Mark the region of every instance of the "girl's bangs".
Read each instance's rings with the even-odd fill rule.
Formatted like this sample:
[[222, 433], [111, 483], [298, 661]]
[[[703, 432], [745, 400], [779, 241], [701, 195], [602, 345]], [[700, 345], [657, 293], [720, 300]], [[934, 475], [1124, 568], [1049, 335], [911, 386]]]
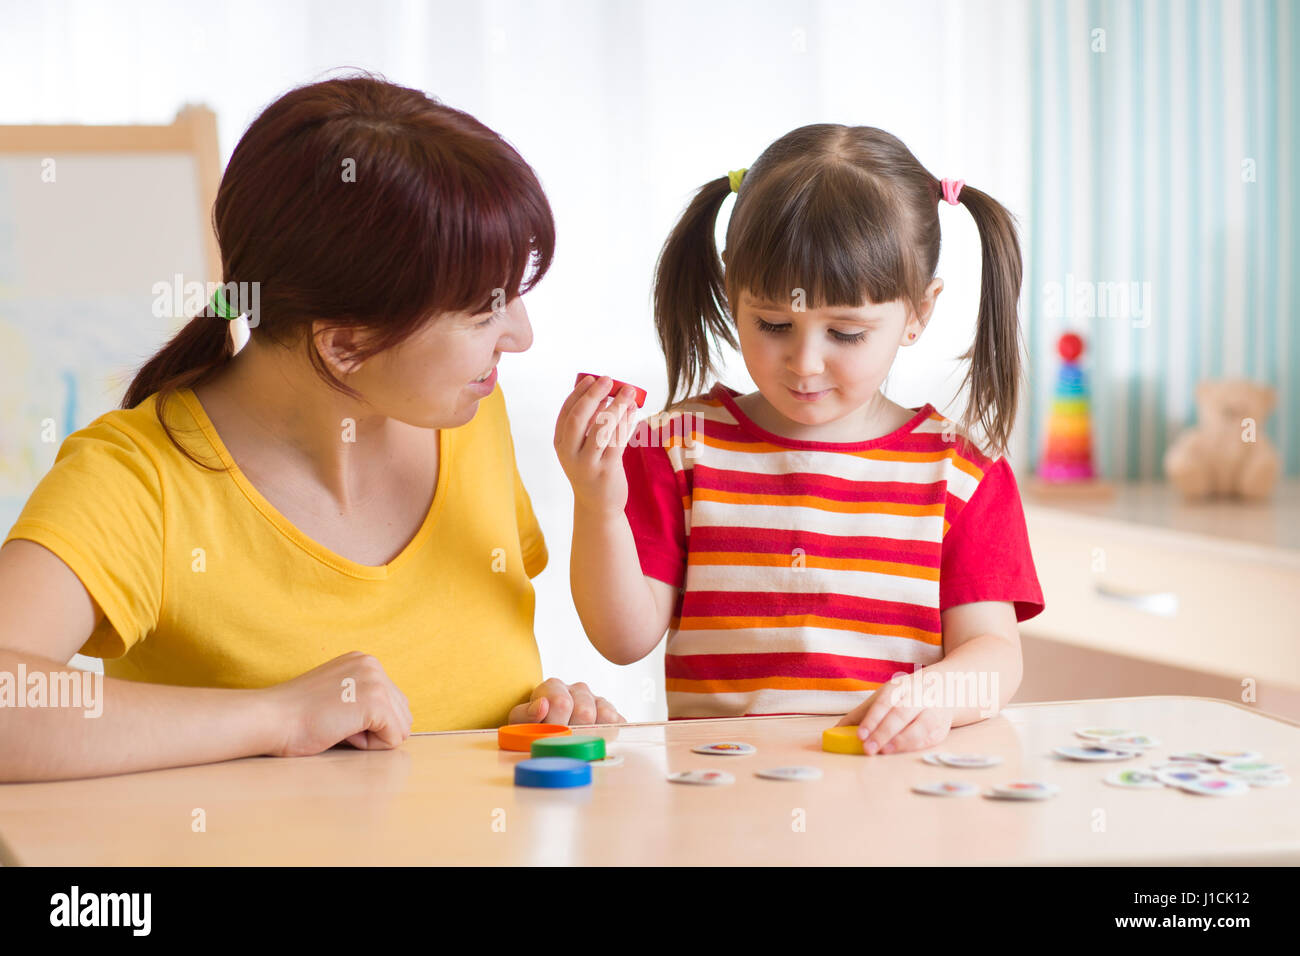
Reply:
[[775, 170], [760, 184], [761, 194], [747, 196], [743, 221], [733, 223], [736, 235], [728, 237], [727, 287], [733, 295], [746, 292], [765, 302], [790, 304], [802, 299], [803, 308], [850, 307], [891, 302], [908, 295], [910, 262], [903, 245], [905, 237], [884, 224], [898, 221], [897, 210], [855, 170], [836, 165], [820, 168], [800, 182]]

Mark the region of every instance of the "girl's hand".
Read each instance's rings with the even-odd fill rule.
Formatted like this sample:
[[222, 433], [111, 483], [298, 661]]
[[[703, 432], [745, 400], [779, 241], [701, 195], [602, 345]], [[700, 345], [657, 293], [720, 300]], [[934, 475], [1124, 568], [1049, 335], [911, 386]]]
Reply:
[[343, 741], [359, 749], [391, 749], [400, 745], [410, 735], [413, 719], [407, 699], [387, 675], [376, 657], [358, 652], [351, 652], [335, 658], [291, 680], [266, 688], [262, 691], [272, 703], [282, 735], [278, 744], [266, 753], [272, 756], [305, 756], [317, 754]]
[[539, 685], [533, 692], [529, 703], [518, 705], [511, 710], [508, 720], [508, 724], [525, 723], [550, 723], [566, 725], [622, 723], [627, 722], [608, 701], [600, 697], [595, 697], [585, 683], [580, 682], [569, 685], [552, 677]]
[[597, 380], [585, 378], [566, 399], [558, 416], [554, 440], [557, 455], [574, 491], [575, 505], [599, 512], [622, 512], [626, 506], [628, 489], [622, 462], [623, 451], [635, 427], [635, 391], [629, 387], [622, 389], [610, 407], [601, 409], [602, 402], [609, 394], [613, 380], [605, 375]]
[[859, 725], [859, 734], [867, 754], [888, 754], [926, 749], [943, 741], [949, 734], [955, 714], [952, 708], [917, 707], [891, 703], [892, 684], [884, 684], [868, 700], [844, 716], [836, 726]]

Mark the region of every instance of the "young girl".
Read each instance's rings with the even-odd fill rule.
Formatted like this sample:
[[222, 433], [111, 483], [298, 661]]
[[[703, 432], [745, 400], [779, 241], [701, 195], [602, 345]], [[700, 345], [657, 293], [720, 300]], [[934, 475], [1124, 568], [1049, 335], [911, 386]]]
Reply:
[[[857, 724], [868, 753], [921, 749], [943, 741], [950, 729], [991, 715], [1012, 697], [1022, 676], [1018, 624], [1043, 610], [1015, 479], [1003, 453], [1014, 422], [1021, 369], [1017, 310], [1023, 265], [1011, 215], [984, 192], [932, 176], [897, 138], [878, 129], [824, 124], [799, 128], [776, 141], [750, 166], [701, 187], [663, 247], [654, 286], [656, 324], [668, 366], [669, 396], [665, 409], [631, 433], [631, 398], [622, 393], [602, 412], [611, 382], [583, 380], [566, 402], [557, 424], [556, 448], [576, 495], [571, 580], [576, 608], [592, 643], [610, 660], [626, 664], [645, 657], [667, 630], [666, 679], [669, 718], [798, 713], [845, 715], [840, 724]], [[944, 283], [933, 276], [940, 251], [939, 202], [963, 203], [975, 219], [983, 247], [982, 282], [966, 415], [960, 429], [931, 406], [900, 408], [879, 391], [899, 349], [918, 342]], [[715, 364], [710, 338], [739, 348], [758, 391], [744, 395], [720, 383], [704, 390]], [[738, 192], [720, 259], [713, 241], [717, 212], [732, 191]], [[988, 436], [987, 454], [966, 434], [978, 424]], [[913, 679], [886, 685], [896, 673]]]

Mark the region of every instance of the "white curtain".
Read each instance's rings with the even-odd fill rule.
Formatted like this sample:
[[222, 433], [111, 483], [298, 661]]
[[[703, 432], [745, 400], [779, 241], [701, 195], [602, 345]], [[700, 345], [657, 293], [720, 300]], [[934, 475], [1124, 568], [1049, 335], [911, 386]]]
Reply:
[[1094, 462], [1107, 480], [1163, 480], [1163, 455], [1182, 429], [1197, 420], [1195, 389], [1202, 380], [1245, 378], [1276, 387], [1277, 408], [1259, 430], [1279, 448], [1287, 475], [1300, 475], [1300, 309], [1294, 276], [1300, 269], [1296, 224], [1300, 203], [1294, 173], [1300, 121], [1294, 58], [1300, 39], [1300, 6], [1290, 0], [1089, 0], [1085, 3], [1056, 0], [1032, 7], [1029, 38], [1035, 83], [1031, 103], [1033, 188], [1029, 208], [1033, 220], [1062, 226], [1041, 229], [1029, 246], [1023, 316], [1035, 373], [1035, 402], [1027, 409], [1026, 434], [1043, 441], [1060, 360], [1055, 347], [1062, 331], [1081, 332], [1087, 340], [1084, 362], [1090, 376]]

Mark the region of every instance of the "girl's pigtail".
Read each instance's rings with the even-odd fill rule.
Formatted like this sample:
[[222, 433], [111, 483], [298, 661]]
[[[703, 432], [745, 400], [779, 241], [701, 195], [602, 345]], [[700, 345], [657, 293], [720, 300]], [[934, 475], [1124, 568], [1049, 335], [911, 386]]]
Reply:
[[701, 187], [666, 240], [656, 266], [653, 298], [656, 329], [667, 364], [668, 394], [665, 411], [679, 400], [701, 391], [715, 370], [709, 340], [720, 340], [735, 349], [739, 347], [729, 319], [722, 264], [715, 243], [717, 214], [731, 190], [730, 178], [723, 176]]
[[[1001, 204], [985, 193], [964, 185], [957, 199], [970, 210], [980, 235], [982, 254], [981, 286], [976, 334], [973, 345], [960, 359], [970, 360], [962, 387], [970, 386], [969, 398], [961, 426], [968, 434], [977, 424], [985, 437], [993, 457], [999, 457], [1005, 453], [1015, 421], [1023, 371], [1018, 305], [1023, 273], [1022, 257], [1013, 217]], [[942, 189], [936, 179], [936, 191]]]

